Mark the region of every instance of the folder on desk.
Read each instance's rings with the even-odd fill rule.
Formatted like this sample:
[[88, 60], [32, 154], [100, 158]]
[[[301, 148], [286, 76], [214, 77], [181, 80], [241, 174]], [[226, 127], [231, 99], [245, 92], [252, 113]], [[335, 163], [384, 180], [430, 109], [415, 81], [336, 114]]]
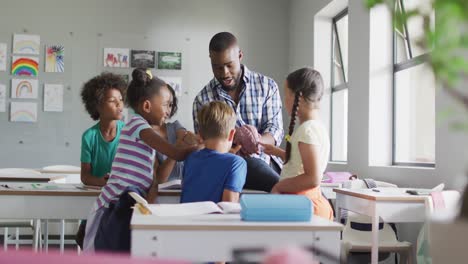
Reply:
[[279, 194], [245, 194], [240, 197], [241, 213], [241, 218], [245, 221], [310, 221], [313, 211], [313, 206], [310, 200], [305, 196], [301, 195]]

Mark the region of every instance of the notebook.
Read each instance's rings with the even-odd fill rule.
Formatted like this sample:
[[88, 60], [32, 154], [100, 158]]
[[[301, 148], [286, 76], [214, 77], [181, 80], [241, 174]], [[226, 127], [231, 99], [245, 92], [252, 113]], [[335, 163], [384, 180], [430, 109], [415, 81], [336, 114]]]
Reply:
[[178, 180], [173, 180], [163, 183], [159, 184], [158, 187], [159, 190], [171, 190], [176, 189], [180, 190], [181, 189], [181, 185], [182, 183], [180, 179], [176, 179]]
[[228, 214], [237, 214], [241, 212], [241, 208], [239, 203], [231, 202], [222, 202], [216, 203], [209, 201], [188, 203], [176, 204], [148, 204], [147, 201], [138, 194], [134, 192], [129, 192], [129, 195], [137, 201], [136, 207], [144, 214], [150, 214], [158, 216], [187, 216], [209, 214], [213, 213]]

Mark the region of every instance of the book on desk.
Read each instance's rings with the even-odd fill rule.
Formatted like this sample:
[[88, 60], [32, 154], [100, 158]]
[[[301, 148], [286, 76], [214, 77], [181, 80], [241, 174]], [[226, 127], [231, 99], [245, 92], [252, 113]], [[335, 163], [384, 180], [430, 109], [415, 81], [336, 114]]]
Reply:
[[166, 181], [168, 182], [158, 184], [158, 189], [163, 190], [180, 190], [182, 186], [182, 181], [179, 179], [175, 179], [177, 180]]
[[241, 207], [239, 203], [231, 202], [223, 202], [215, 203], [211, 201], [197, 202], [177, 204], [150, 204], [142, 197], [138, 194], [134, 192], [129, 192], [129, 194], [136, 202], [136, 206], [142, 214], [149, 214], [159, 216], [187, 216], [209, 214], [213, 213], [228, 214], [232, 213], [237, 214], [241, 212]]

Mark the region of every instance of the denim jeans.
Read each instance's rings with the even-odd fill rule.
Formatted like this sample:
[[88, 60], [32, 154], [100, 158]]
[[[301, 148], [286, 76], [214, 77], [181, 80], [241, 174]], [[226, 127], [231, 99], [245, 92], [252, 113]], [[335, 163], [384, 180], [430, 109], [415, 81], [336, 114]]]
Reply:
[[279, 180], [279, 167], [272, 161], [273, 164], [271, 166], [260, 159], [251, 157], [244, 157], [247, 163], [247, 177], [244, 189], [259, 190], [267, 192], [270, 192], [273, 187]]

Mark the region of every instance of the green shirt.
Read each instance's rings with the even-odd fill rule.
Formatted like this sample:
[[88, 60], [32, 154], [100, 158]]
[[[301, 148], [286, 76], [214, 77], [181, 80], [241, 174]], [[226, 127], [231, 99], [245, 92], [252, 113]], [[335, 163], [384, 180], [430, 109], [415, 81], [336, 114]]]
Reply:
[[115, 138], [109, 142], [105, 141], [101, 133], [100, 129], [99, 122], [84, 132], [82, 136], [81, 157], [81, 163], [91, 163], [92, 170], [91, 172], [93, 176], [100, 178], [104, 176], [111, 171], [112, 164], [116, 151], [119, 141], [121, 129], [125, 126], [125, 123], [121, 121], [117, 121], [117, 129]]

